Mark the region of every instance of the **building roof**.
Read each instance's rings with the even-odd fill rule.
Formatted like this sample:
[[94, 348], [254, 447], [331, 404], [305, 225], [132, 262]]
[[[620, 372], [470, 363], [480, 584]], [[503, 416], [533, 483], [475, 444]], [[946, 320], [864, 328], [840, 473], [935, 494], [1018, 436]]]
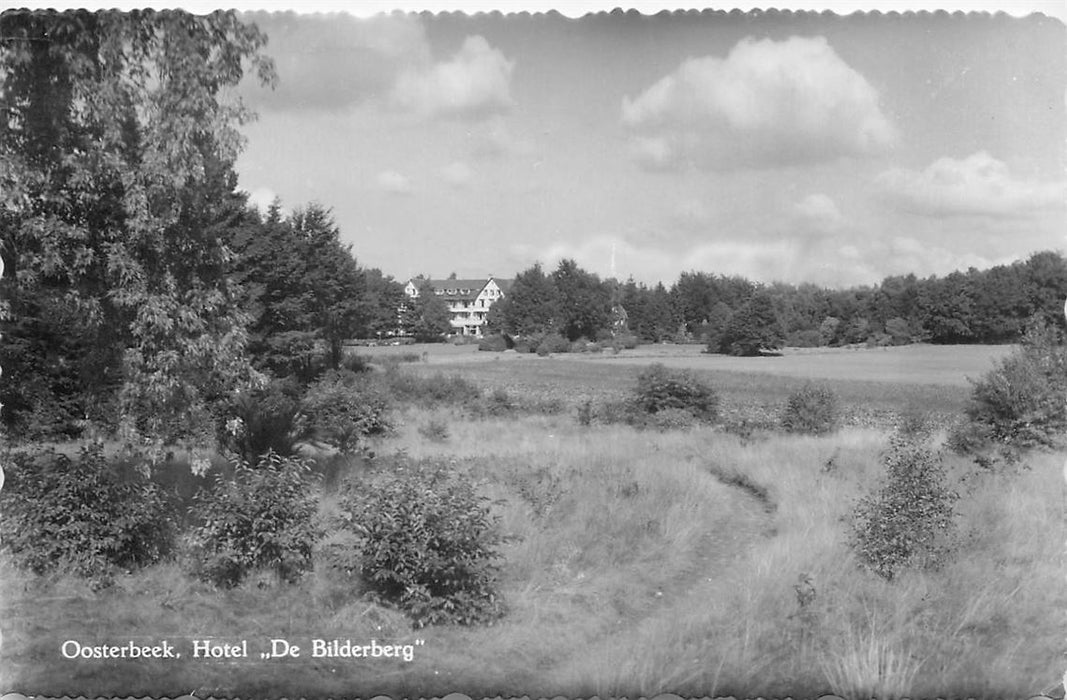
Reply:
[[[443, 296], [447, 299], [467, 299], [474, 300], [484, 288], [490, 279], [494, 281], [501, 290], [505, 292], [511, 285], [512, 280], [503, 280], [492, 277], [476, 279], [432, 279], [426, 280], [434, 290], [436, 294]], [[424, 280], [413, 280], [409, 281], [418, 285]]]

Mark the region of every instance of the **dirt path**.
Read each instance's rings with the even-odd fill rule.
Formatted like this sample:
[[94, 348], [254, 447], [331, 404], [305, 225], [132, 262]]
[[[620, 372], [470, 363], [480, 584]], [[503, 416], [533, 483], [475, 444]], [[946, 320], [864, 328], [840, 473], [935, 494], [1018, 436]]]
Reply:
[[[554, 668], [545, 670], [553, 686], [574, 689], [576, 684], [589, 684], [587, 675], [591, 667], [612, 670], [625, 670], [643, 659], [647, 646], [646, 642], [659, 636], [666, 621], [685, 619], [691, 611], [721, 597], [724, 587], [735, 585], [720, 575], [745, 557], [752, 547], [774, 534], [775, 505], [747, 487], [724, 483], [723, 479], [709, 471], [708, 478], [734, 493], [735, 499], [731, 504], [730, 527], [708, 530], [685, 570], [673, 578], [656, 593], [654, 602], [606, 634], [579, 650], [566, 661]], [[589, 690], [600, 693], [616, 690], [609, 687]]]

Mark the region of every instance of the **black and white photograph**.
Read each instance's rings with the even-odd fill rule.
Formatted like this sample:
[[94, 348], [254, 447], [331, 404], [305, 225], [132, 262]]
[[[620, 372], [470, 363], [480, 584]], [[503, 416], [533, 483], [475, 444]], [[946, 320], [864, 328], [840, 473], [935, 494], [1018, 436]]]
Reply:
[[0, 697], [221, 698], [657, 698], [1065, 698], [1067, 660], [1067, 8], [1062, 2], [799, 2], [760, 6], [650, 3], [396, 3], [101, 5], [0, 3]]

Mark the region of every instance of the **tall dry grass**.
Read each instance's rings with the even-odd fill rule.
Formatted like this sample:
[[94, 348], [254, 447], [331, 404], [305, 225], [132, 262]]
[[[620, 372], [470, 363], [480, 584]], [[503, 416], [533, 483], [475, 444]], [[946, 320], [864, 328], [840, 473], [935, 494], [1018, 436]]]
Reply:
[[[1053, 686], [1062, 672], [1062, 611], [1067, 605], [1059, 564], [1064, 540], [1062, 454], [1032, 454], [1028, 469], [999, 474], [983, 472], [962, 459], [948, 458], [948, 470], [961, 494], [959, 555], [939, 571], [907, 572], [890, 583], [860, 568], [848, 549], [848, 517], [857, 499], [879, 483], [885, 433], [851, 428], [825, 437], [777, 436], [747, 442], [708, 428], [669, 432], [637, 431], [625, 426], [579, 426], [571, 414], [468, 421], [440, 407], [406, 411], [395, 435], [373, 446], [380, 455], [399, 448], [413, 457], [444, 458], [477, 476], [507, 535], [501, 590], [510, 612], [490, 628], [440, 627], [413, 632], [400, 615], [371, 604], [356, 581], [340, 579], [319, 568], [294, 587], [251, 582], [223, 595], [186, 579], [174, 564], [131, 574], [112, 590], [96, 593], [67, 580], [28, 582], [4, 565], [4, 678], [9, 689], [62, 692], [71, 682], [54, 681], [54, 646], [72, 635], [206, 635], [255, 639], [291, 634], [426, 641], [412, 664], [292, 663], [283, 666], [196, 664], [76, 667], [79, 690], [95, 694], [187, 692], [200, 686], [217, 694], [370, 693], [578, 696], [656, 695], [816, 696], [830, 691], [846, 697], [1029, 696]], [[447, 425], [447, 440], [428, 440], [418, 429], [433, 419]], [[335, 481], [324, 484], [323, 512], [329, 512]], [[338, 466], [341, 472], [380, 468], [354, 461]]]

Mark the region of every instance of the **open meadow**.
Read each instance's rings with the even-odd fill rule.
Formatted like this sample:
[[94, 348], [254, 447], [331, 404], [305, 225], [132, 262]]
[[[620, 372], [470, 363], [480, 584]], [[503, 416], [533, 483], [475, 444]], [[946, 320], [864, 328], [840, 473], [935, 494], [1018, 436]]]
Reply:
[[[490, 624], [413, 626], [409, 618], [370, 593], [362, 581], [320, 564], [291, 584], [265, 572], [223, 592], [186, 574], [177, 556], [118, 576], [105, 588], [62, 573], [38, 577], [0, 561], [4, 645], [0, 653], [0, 689], [49, 695], [348, 696], [441, 696], [456, 690], [472, 696], [651, 696], [656, 694], [814, 697], [831, 692], [847, 697], [1028, 697], [1058, 686], [1063, 667], [1062, 613], [1067, 604], [1060, 563], [1065, 535], [1063, 453], [1030, 452], [1017, 464], [989, 470], [938, 447], [969, 396], [967, 376], [977, 377], [1008, 351], [1001, 347], [922, 347], [786, 355], [752, 360], [700, 355], [687, 346], [657, 346], [600, 355], [536, 357], [447, 346], [367, 349], [379, 374], [393, 373], [393, 382], [461, 377], [481, 388], [484, 403], [398, 401], [392, 432], [372, 439], [360, 457], [317, 452], [317, 514], [324, 524], [342, 505], [346, 477], [364, 485], [388, 476], [398, 454], [409, 460], [432, 460], [472, 479], [500, 524], [499, 597], [505, 613]], [[904, 571], [889, 581], [860, 566], [850, 542], [849, 519], [858, 500], [878, 488], [893, 428], [907, 415], [931, 417], [931, 435], [951, 488], [959, 494], [953, 554], [936, 568]], [[640, 426], [600, 419], [602, 409], [632, 392], [639, 371], [654, 362], [691, 370], [720, 394], [722, 419], [716, 424]], [[831, 389], [841, 400], [842, 425], [825, 435], [787, 434], [774, 425], [788, 395], [811, 380]], [[166, 639], [181, 659], [65, 659], [60, 650], [68, 639], [87, 646]], [[311, 653], [326, 648], [315, 640], [396, 646], [394, 657], [352, 658]], [[250, 658], [193, 658], [196, 641], [246, 645]], [[302, 656], [263, 658], [274, 639], [302, 647]], [[169, 469], [189, 470], [179, 459]]]

